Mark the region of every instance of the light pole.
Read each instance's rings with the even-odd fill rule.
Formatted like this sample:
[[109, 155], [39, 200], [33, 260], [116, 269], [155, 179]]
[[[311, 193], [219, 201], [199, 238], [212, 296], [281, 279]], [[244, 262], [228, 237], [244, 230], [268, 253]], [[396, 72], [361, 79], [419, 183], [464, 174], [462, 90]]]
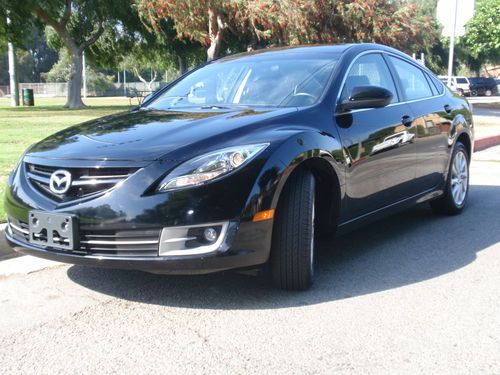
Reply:
[[83, 87], [83, 95], [86, 100], [87, 97], [87, 82], [86, 69], [86, 65], [85, 52], [83, 52], [82, 55], [83, 71], [82, 69]]
[[453, 26], [450, 37], [449, 59], [448, 64], [448, 70], [447, 85], [450, 86], [451, 84], [451, 79], [453, 71], [454, 46], [456, 29], [457, 17], [458, 0], [454, 0], [454, 13]]
[[[19, 106], [19, 91], [17, 73], [17, 65], [15, 47], [12, 42], [8, 42], [8, 52], [9, 74], [10, 81], [11, 101], [11, 106], [14, 107]], [[11, 22], [7, 16], [7, 25], [10, 26]]]

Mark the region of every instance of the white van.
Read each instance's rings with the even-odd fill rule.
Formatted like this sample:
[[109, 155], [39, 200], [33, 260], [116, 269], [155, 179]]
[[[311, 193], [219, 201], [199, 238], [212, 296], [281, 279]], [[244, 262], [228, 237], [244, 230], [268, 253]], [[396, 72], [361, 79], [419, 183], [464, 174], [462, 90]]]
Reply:
[[[451, 78], [451, 82], [449, 87], [454, 91], [463, 96], [466, 95], [470, 95], [470, 83], [467, 77], [461, 76], [452, 76]], [[448, 83], [448, 76], [438, 76], [439, 79], [446, 84]]]

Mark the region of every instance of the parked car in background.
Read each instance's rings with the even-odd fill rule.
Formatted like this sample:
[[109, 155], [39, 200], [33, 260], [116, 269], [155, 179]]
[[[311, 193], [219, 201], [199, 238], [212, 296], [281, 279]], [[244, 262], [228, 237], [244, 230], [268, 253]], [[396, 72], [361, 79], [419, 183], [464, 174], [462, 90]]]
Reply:
[[[5, 231], [8, 243], [18, 251], [48, 259], [84, 265], [141, 270], [156, 273], [195, 274], [269, 266], [275, 285], [286, 290], [306, 290], [313, 281], [315, 258], [315, 236], [339, 234], [411, 205], [428, 201], [435, 212], [456, 216], [466, 207], [469, 184], [469, 168], [474, 142], [471, 108], [466, 100], [451, 92], [434, 74], [402, 52], [375, 43], [271, 49], [224, 57], [193, 70], [149, 96], [139, 108], [67, 128], [29, 147], [8, 179], [5, 200], [8, 223]], [[432, 223], [445, 229], [450, 222]]]
[[497, 83], [494, 78], [488, 77], [472, 77], [468, 79], [470, 83], [470, 90], [471, 96], [482, 96], [480, 95], [489, 96], [498, 94]]
[[[451, 80], [449, 87], [455, 92], [462, 96], [469, 95], [470, 95], [470, 83], [467, 77], [463, 76], [453, 76], [452, 75]], [[447, 85], [448, 83], [448, 76], [438, 76], [438, 77], [441, 81]]]

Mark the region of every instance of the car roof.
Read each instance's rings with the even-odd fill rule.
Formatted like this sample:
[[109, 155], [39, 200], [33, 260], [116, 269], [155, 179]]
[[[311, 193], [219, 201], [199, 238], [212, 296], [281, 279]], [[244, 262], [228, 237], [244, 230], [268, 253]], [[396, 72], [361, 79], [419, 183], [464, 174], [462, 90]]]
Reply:
[[274, 57], [278, 58], [283, 57], [297, 56], [312, 57], [324, 55], [325, 56], [341, 55], [348, 50], [354, 49], [358, 52], [362, 52], [365, 50], [378, 50], [391, 52], [406, 56], [400, 51], [390, 47], [374, 43], [359, 43], [357, 44], [345, 44], [311, 45], [305, 45], [282, 47], [267, 48], [225, 56], [215, 60], [222, 62], [229, 61], [241, 58], [265, 58]]

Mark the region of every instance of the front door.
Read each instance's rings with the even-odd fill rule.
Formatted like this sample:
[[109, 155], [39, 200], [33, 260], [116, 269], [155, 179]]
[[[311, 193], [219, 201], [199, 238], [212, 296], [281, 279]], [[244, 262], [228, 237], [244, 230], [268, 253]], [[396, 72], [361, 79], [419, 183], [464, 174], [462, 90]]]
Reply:
[[401, 102], [392, 76], [383, 55], [376, 53], [359, 56], [352, 66], [346, 77], [340, 100], [348, 99], [354, 87], [370, 85], [383, 87], [394, 93], [392, 102], [388, 107], [355, 110], [335, 115], [344, 151], [347, 155], [346, 182], [346, 197], [341, 216], [341, 221], [345, 222], [402, 200], [417, 193], [413, 183], [415, 178], [416, 166], [415, 128], [412, 121], [411, 110], [407, 104]]

